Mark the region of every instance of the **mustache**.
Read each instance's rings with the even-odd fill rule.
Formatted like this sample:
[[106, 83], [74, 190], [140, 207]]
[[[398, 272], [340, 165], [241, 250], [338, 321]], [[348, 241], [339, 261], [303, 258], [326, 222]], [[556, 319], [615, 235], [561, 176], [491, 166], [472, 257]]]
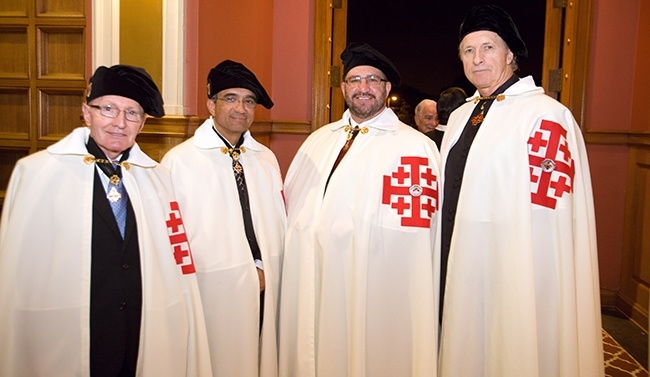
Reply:
[[352, 98], [355, 99], [361, 96], [368, 97], [372, 97], [370, 98], [376, 99], [376, 96], [373, 94], [369, 92], [358, 92], [353, 95]]

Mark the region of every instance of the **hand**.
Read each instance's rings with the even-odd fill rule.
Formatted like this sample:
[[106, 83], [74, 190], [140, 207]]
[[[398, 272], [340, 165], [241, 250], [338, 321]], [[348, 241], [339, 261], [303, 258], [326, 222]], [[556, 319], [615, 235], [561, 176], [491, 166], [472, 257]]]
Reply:
[[255, 270], [257, 270], [259, 281], [260, 292], [263, 292], [265, 289], [265, 278], [264, 271], [258, 268]]

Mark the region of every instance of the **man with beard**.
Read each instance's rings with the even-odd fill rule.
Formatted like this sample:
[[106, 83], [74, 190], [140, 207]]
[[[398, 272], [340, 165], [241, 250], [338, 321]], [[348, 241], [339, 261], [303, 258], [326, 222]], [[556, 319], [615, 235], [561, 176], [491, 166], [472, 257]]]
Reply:
[[300, 148], [289, 169], [285, 184], [288, 220], [282, 281], [279, 340], [280, 376], [428, 376], [435, 375], [437, 348], [437, 306], [436, 285], [439, 280], [435, 262], [439, 257], [432, 254], [433, 238], [431, 227], [435, 228], [438, 208], [438, 174], [439, 154], [432, 140], [399, 120], [393, 111], [385, 106], [390, 89], [399, 85], [400, 75], [392, 63], [384, 56], [367, 44], [351, 44], [341, 55], [344, 79], [341, 88], [348, 107], [341, 120], [327, 125], [314, 132]]

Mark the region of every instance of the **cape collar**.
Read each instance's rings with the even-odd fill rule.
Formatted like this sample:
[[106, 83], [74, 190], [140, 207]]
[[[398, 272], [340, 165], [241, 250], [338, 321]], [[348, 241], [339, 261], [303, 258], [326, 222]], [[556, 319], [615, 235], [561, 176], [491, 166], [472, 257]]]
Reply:
[[[503, 93], [506, 101], [510, 97], [516, 97], [532, 95], [540, 94], [544, 94], [544, 88], [536, 86], [532, 76], [527, 76], [522, 78], [507, 88]], [[481, 97], [477, 90], [473, 96], [467, 99], [467, 102], [473, 103], [473, 102]]]
[[[395, 131], [398, 129], [399, 119], [395, 113], [389, 108], [384, 108], [383, 111], [373, 118], [359, 124], [359, 127], [366, 127], [370, 129], [375, 129], [383, 131]], [[344, 113], [341, 120], [340, 120], [329, 125], [330, 131], [335, 131], [346, 126], [351, 125], [351, 116], [348, 108]]]
[[[213, 129], [214, 125], [213, 118], [211, 117], [204, 121], [202, 125], [195, 132], [193, 140], [195, 146], [200, 149], [213, 149], [231, 146], [226, 145]], [[243, 136], [244, 140], [242, 146], [251, 151], [261, 151], [264, 147], [253, 138], [249, 131], [246, 131]]]
[[[77, 155], [83, 157], [89, 155], [86, 145], [90, 134], [90, 128], [83, 126], [85, 127], [78, 127], [65, 137], [56, 143], [48, 147], [47, 151], [52, 154], [59, 155]], [[155, 167], [158, 163], [142, 152], [137, 143], [135, 143], [131, 149], [127, 161], [129, 164], [148, 168]]]

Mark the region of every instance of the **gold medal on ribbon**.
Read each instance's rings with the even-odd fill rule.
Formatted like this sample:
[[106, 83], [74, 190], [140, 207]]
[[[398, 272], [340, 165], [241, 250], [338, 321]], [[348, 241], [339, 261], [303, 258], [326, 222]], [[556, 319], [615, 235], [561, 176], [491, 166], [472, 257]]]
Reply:
[[109, 179], [111, 185], [117, 186], [120, 182], [120, 177], [118, 175], [114, 174]]

